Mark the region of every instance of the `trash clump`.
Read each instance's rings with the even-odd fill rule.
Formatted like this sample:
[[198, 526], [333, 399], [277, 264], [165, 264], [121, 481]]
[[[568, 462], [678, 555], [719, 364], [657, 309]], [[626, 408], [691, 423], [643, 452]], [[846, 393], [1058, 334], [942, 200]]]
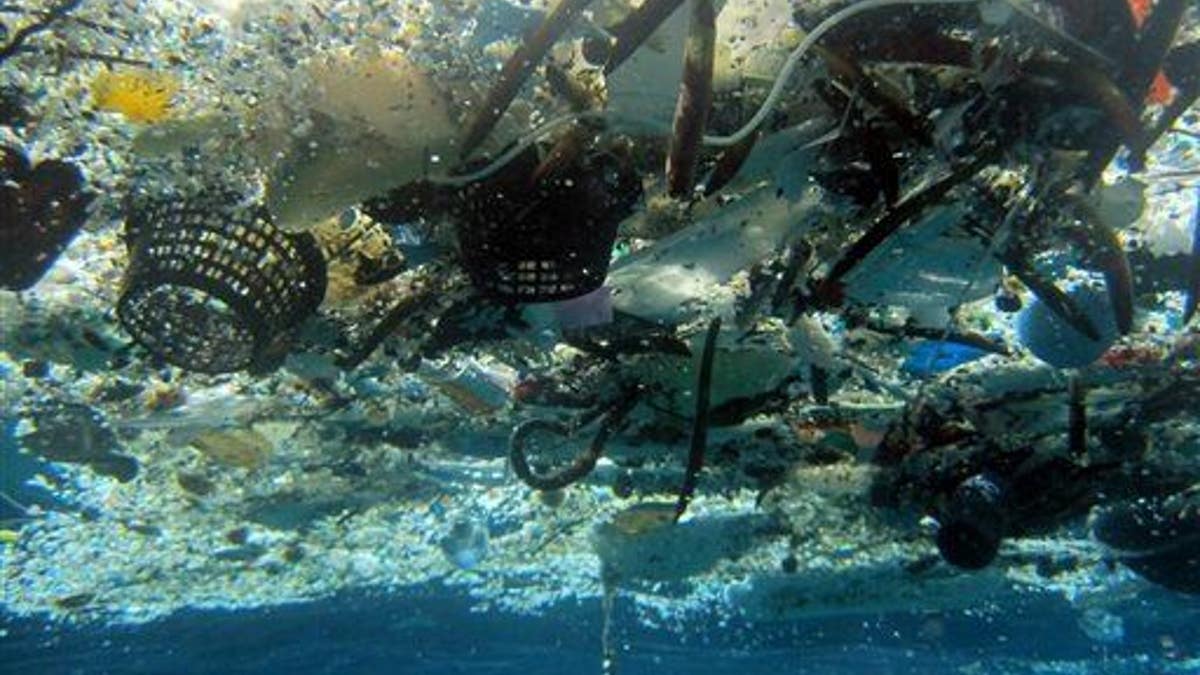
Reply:
[[79, 231], [87, 217], [87, 209], [94, 195], [86, 189], [82, 173], [74, 164], [57, 160], [45, 160], [33, 165], [21, 149], [10, 146], [0, 146], [0, 288], [11, 290], [26, 290], [34, 286], [54, 263]]

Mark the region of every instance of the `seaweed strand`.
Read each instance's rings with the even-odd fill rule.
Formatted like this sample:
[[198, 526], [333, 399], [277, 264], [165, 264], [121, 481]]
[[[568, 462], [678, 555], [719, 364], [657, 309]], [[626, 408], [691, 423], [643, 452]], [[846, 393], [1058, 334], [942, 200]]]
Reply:
[[725, 146], [735, 145], [742, 142], [763, 124], [779, 102], [790, 79], [800, 61], [815, 44], [827, 33], [844, 22], [864, 12], [886, 7], [901, 6], [974, 4], [980, 0], [864, 0], [845, 7], [823, 21], [810, 32], [805, 37], [789, 56], [780, 70], [767, 97], [753, 116], [742, 128], [728, 136], [706, 138], [706, 142], [712, 145]]
[[695, 491], [699, 474], [704, 462], [704, 455], [707, 445], [707, 436], [709, 424], [709, 411], [711, 392], [712, 371], [717, 337], [719, 333], [721, 321], [718, 316], [710, 322], [705, 340], [696, 390], [696, 404], [688, 463], [684, 479], [675, 508], [675, 521], [679, 520], [686, 510]]
[[511, 466], [519, 479], [531, 488], [545, 491], [562, 489], [584, 478], [591, 473], [602, 454], [608, 439], [620, 426], [639, 398], [631, 392], [624, 390], [614, 405], [609, 408], [599, 430], [591, 442], [568, 464], [541, 474], [535, 473], [529, 463], [525, 449], [529, 437], [535, 430], [563, 437], [570, 436], [569, 426], [555, 420], [539, 419], [528, 420], [515, 428], [509, 440]]
[[1022, 283], [1053, 313], [1093, 341], [1100, 340], [1100, 334], [1094, 322], [1077, 304], [1074, 300], [1060, 289], [1032, 265], [1023, 251], [1010, 249], [997, 256]]

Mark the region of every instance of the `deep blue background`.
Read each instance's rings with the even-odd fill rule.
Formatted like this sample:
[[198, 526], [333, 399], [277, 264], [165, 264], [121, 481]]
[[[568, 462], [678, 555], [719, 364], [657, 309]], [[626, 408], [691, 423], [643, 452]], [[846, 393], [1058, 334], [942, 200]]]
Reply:
[[[0, 670], [26, 674], [161, 673], [456, 673], [540, 675], [599, 672], [599, 603], [582, 603], [536, 618], [470, 611], [470, 602], [446, 589], [431, 588], [398, 594], [358, 593], [307, 603], [249, 611], [188, 611], [148, 625], [119, 627], [74, 626], [8, 618], [2, 623], [8, 635], [0, 641]], [[693, 673], [748, 675], [791, 673], [949, 674], [975, 662], [995, 664], [995, 659], [1091, 661], [1088, 672], [1160, 672], [1164, 657], [1161, 636], [1170, 634], [1182, 656], [1195, 656], [1200, 644], [1200, 601], [1155, 592], [1123, 612], [1127, 635], [1122, 643], [1105, 645], [1089, 640], [1078, 627], [1078, 612], [1059, 600], [1026, 600], [970, 615], [961, 612], [848, 615], [758, 626], [701, 619], [680, 632], [639, 627], [628, 598], [619, 598], [615, 627], [620, 644], [628, 646], [618, 661], [622, 675]], [[1136, 654], [1150, 655], [1151, 661], [1128, 670]], [[929, 635], [930, 625], [939, 627], [939, 634]], [[1021, 667], [1004, 672], [1030, 672]]]

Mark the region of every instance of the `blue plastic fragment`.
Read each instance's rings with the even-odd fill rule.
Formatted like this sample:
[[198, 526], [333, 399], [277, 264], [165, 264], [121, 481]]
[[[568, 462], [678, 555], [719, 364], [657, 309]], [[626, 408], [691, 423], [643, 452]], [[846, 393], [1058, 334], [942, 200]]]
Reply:
[[919, 342], [913, 345], [901, 367], [903, 372], [918, 377], [929, 377], [949, 370], [987, 355], [988, 351], [957, 343], [931, 340]]
[[1083, 367], [1097, 360], [1116, 340], [1118, 336], [1113, 309], [1106, 290], [1101, 285], [1075, 284], [1067, 290], [1067, 294], [1092, 321], [1100, 334], [1100, 340], [1093, 340], [1073, 327], [1053, 312], [1039, 300], [1029, 303], [1017, 317], [1016, 333], [1021, 343], [1041, 361], [1058, 368]]

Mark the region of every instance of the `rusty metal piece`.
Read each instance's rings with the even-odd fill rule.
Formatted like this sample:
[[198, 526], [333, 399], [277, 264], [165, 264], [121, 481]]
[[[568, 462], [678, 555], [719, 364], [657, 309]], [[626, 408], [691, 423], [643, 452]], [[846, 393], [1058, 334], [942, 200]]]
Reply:
[[715, 55], [715, 24], [716, 14], [712, 0], [691, 0], [689, 31], [685, 46], [683, 74], [674, 117], [672, 137], [666, 163], [667, 192], [671, 197], [684, 198], [692, 196], [700, 151], [713, 97], [713, 74]]
[[516, 96], [525, 82], [553, 45], [592, 0], [561, 0], [543, 21], [514, 52], [503, 66], [499, 80], [493, 87], [475, 114], [462, 143], [459, 157], [466, 158], [484, 141]]

